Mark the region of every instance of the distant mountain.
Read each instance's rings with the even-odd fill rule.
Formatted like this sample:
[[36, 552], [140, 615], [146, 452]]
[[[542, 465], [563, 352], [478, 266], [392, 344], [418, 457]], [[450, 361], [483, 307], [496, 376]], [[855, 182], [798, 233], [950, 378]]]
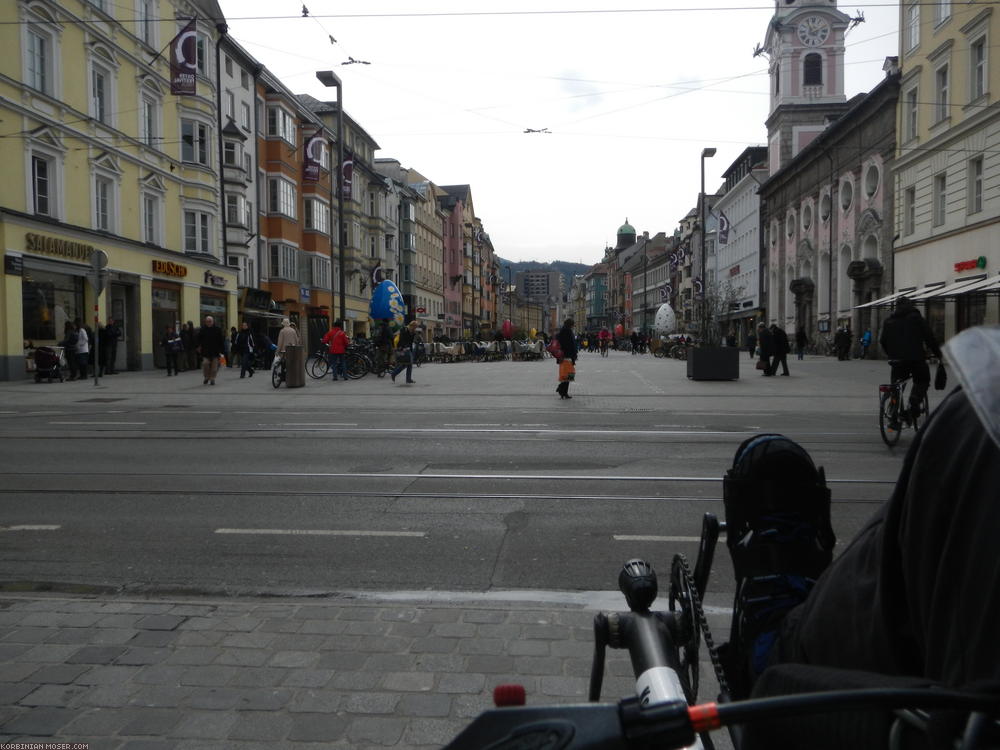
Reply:
[[550, 271], [558, 271], [562, 274], [565, 281], [565, 289], [570, 289], [575, 275], [583, 274], [592, 269], [591, 265], [563, 261], [543, 262], [532, 261], [524, 262], [513, 262], [502, 259], [498, 255], [497, 259], [502, 275], [506, 273], [503, 266], [510, 265], [511, 269], [512, 279], [516, 278], [516, 274], [520, 271], [533, 271], [537, 270]]

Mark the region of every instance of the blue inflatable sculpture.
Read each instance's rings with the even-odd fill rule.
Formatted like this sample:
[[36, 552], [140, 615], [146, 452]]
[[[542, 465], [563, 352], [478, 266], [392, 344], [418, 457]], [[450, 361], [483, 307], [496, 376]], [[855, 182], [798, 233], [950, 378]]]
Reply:
[[369, 310], [370, 317], [375, 320], [391, 319], [398, 325], [404, 325], [407, 308], [400, 290], [391, 280], [384, 280], [377, 284], [373, 290]]

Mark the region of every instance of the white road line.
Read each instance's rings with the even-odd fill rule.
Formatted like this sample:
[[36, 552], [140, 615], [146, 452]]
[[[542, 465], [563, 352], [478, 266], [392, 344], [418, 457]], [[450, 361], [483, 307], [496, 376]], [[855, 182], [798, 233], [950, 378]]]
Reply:
[[129, 422], [107, 421], [50, 421], [49, 425], [78, 425], [101, 426], [111, 425], [120, 426], [139, 426], [146, 425], [146, 422]]
[[442, 427], [500, 427], [503, 426], [499, 423], [443, 423]]
[[245, 535], [297, 535], [320, 536], [347, 536], [370, 537], [414, 537], [421, 538], [426, 536], [426, 532], [412, 531], [387, 531], [353, 530], [305, 529], [247, 529], [222, 528], [214, 530], [216, 534]]
[[700, 536], [667, 536], [645, 535], [612, 535], [613, 541], [632, 542], [659, 542], [682, 543], [696, 543], [700, 542]]
[[356, 427], [359, 423], [280, 423], [280, 426], [328, 426], [351, 427]]
[[26, 524], [24, 525], [17, 525], [6, 527], [0, 525], [0, 532], [7, 531], [54, 531], [60, 529], [61, 525], [45, 525], [41, 524], [37, 525]]

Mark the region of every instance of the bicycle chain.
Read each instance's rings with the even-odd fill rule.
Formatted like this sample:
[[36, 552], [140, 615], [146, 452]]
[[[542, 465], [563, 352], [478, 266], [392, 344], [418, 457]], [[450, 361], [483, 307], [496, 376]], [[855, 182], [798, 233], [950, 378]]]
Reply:
[[709, 655], [721, 693], [731, 695], [727, 679], [717, 652], [713, 636], [704, 611], [700, 595], [686, 557], [683, 553], [677, 553], [674, 560], [678, 562], [690, 595], [695, 617], [705, 642], [706, 649]]

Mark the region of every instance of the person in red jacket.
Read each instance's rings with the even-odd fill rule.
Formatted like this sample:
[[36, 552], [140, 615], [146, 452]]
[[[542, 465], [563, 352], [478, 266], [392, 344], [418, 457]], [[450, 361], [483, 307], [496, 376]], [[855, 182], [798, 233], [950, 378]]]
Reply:
[[349, 340], [345, 332], [342, 328], [342, 321], [338, 319], [324, 336], [321, 342], [328, 347], [330, 368], [334, 382], [338, 378], [338, 374], [348, 381], [345, 354]]

